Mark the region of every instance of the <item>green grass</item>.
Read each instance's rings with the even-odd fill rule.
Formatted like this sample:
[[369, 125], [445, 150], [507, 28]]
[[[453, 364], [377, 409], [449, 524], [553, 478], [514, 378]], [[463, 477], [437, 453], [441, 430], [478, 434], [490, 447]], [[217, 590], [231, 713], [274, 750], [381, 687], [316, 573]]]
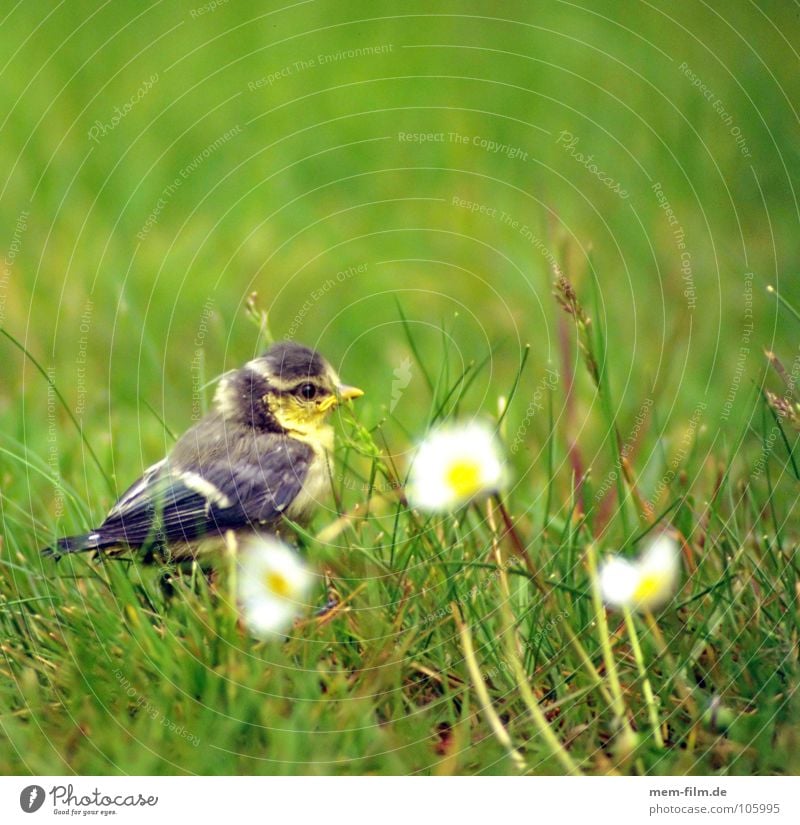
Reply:
[[[69, 2], [52, 12], [21, 4], [0, 20], [5, 67], [0, 73], [0, 179], [0, 329], [0, 769], [3, 773], [383, 773], [563, 773], [569, 764], [586, 773], [799, 774], [797, 426], [775, 402], [796, 395], [798, 319], [795, 115], [798, 19], [786, 3], [636, 6], [531, 4], [430, 4], [312, 3], [255, 14], [234, 1], [199, 17], [185, 6]], [[258, 642], [242, 630], [232, 609], [226, 560], [214, 576], [70, 557], [57, 564], [37, 554], [55, 535], [87, 529], [210, 403], [214, 376], [245, 361], [263, 346], [262, 310], [272, 334], [317, 345], [366, 396], [338, 417], [336, 493], [297, 542], [321, 575], [312, 602], [340, 601], [340, 608], [320, 619], [311, 609], [284, 643]], [[476, 415], [497, 424], [514, 479], [503, 500], [514, 529], [509, 533], [499, 501], [484, 502], [445, 518], [409, 513], [398, 493], [413, 442], [435, 421]], [[589, 551], [633, 553], [666, 524], [680, 532], [684, 544], [682, 589], [653, 619], [598, 613], [592, 598]], [[95, 121], [105, 122], [156, 72], [159, 80], [98, 143], [86, 136]], [[704, 83], [747, 141], [744, 155], [722, 116], [680, 67], [683, 63]], [[630, 194], [623, 200], [575, 158], [580, 151]], [[686, 237], [683, 251], [652, 185], [658, 181]], [[553, 261], [574, 285], [574, 299], [554, 286]], [[442, 142], [401, 141], [400, 133], [443, 133]], [[572, 152], [557, 138], [564, 131], [580, 138]], [[487, 152], [483, 138], [510, 150]], [[346, 55], [320, 66], [319, 55]]]

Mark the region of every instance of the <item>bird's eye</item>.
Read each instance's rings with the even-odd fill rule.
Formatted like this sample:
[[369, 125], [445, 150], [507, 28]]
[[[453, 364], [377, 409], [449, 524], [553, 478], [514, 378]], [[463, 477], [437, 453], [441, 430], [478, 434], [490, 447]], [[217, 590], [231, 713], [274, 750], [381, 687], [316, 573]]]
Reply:
[[315, 397], [317, 393], [317, 389], [315, 385], [310, 383], [307, 383], [300, 386], [297, 392], [303, 398], [307, 400], [311, 400]]

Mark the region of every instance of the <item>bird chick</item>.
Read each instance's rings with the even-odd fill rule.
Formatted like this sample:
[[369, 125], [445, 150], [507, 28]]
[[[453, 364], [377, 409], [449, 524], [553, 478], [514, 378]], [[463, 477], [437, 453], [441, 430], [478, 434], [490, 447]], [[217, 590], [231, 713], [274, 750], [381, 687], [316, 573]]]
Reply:
[[111, 556], [128, 551], [142, 551], [148, 561], [156, 557], [175, 562], [203, 557], [220, 549], [229, 530], [240, 536], [261, 532], [277, 532], [283, 517], [305, 524], [331, 485], [334, 432], [327, 418], [337, 404], [363, 395], [360, 389], [342, 384], [330, 364], [317, 351], [293, 342], [281, 342], [222, 379], [215, 394], [213, 409], [176, 442], [169, 456], [151, 467], [118, 499], [101, 525], [85, 534], [60, 538], [55, 545], [41, 551], [48, 556], [95, 550]]

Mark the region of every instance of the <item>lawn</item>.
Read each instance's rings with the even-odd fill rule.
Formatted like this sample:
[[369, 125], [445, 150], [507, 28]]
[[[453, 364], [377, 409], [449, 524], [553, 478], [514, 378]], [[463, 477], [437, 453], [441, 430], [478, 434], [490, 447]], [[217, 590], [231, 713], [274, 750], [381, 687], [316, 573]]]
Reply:
[[[800, 346], [797, 154], [800, 20], [792, 3], [695, 3], [355, 2], [137, 4], [70, 1], [56, 6], [19, 4], [0, 16], [0, 179], [0, 772], [42, 774], [561, 774], [800, 774], [798, 464]], [[285, 337], [317, 347], [365, 396], [337, 413], [335, 490], [294, 542], [318, 575], [308, 607], [284, 640], [258, 640], [239, 621], [232, 596], [234, 560], [221, 557], [214, 572], [72, 556], [57, 563], [38, 554], [54, 537], [95, 527], [121, 492], [210, 407], [216, 378]], [[433, 424], [475, 419], [500, 434], [509, 482], [503, 492], [443, 515], [410, 510], [403, 492], [413, 448]], [[612, 553], [635, 558], [665, 529], [680, 544], [682, 575], [672, 599], [655, 612], [622, 612], [600, 605], [593, 569]]]

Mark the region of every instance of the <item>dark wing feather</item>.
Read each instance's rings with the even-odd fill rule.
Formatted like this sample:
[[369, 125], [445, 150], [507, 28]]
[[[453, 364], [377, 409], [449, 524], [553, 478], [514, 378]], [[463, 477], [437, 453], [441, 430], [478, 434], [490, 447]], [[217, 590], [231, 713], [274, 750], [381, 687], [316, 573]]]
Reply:
[[256, 527], [276, 522], [290, 506], [302, 489], [310, 466], [314, 458], [313, 450], [306, 444], [287, 437], [274, 437], [276, 445], [266, 453], [260, 456], [257, 463], [250, 463], [233, 467], [225, 461], [211, 468], [203, 469], [203, 477], [209, 479], [231, 502], [231, 506], [218, 509], [218, 520], [222, 529], [237, 529], [249, 526]]
[[146, 545], [159, 546], [176, 542], [192, 541], [210, 534], [220, 534], [229, 529], [259, 528], [277, 522], [301, 490], [313, 456], [311, 448], [301, 442], [281, 437], [273, 440], [268, 451], [247, 463], [237, 462], [233, 457], [218, 457], [210, 461], [178, 464], [169, 460], [132, 487], [120, 499], [96, 532], [101, 546], [118, 542], [134, 547]]

